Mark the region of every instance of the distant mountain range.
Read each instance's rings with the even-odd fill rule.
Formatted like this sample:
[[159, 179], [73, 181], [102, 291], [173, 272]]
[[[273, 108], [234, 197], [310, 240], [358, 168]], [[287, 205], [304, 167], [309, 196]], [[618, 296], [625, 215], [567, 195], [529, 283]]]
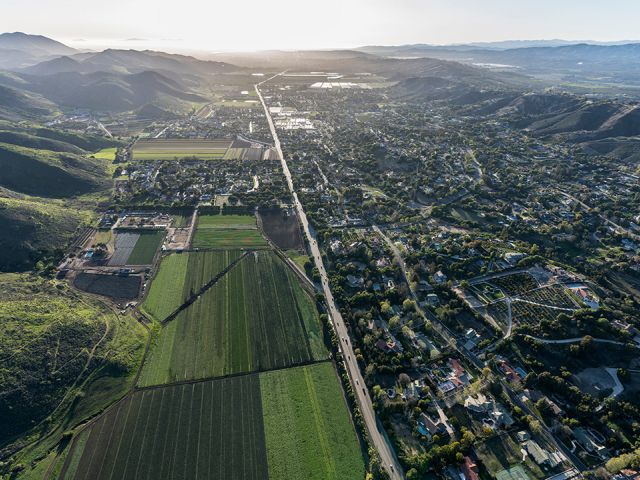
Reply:
[[614, 84], [640, 88], [640, 43], [604, 44], [574, 43], [564, 44], [558, 41], [543, 42], [504, 42], [497, 44], [479, 44], [452, 46], [413, 45], [395, 46], [375, 46], [363, 47], [357, 50], [366, 53], [394, 58], [434, 58], [459, 62], [496, 70], [513, 70], [521, 73], [568, 84]]
[[173, 111], [182, 111], [194, 103], [207, 102], [196, 91], [210, 80], [213, 75], [241, 70], [237, 67], [223, 62], [205, 61], [183, 55], [168, 54], [163, 52], [109, 49], [101, 52], [80, 52], [48, 38], [20, 33], [0, 34], [0, 70], [4, 69], [5, 73], [0, 72], [0, 119], [15, 120], [23, 118], [34, 119], [65, 108], [78, 108], [106, 112], [116, 112], [134, 110], [151, 111], [150, 104], [167, 116]]
[[0, 69], [17, 68], [28, 66], [48, 58], [63, 55], [70, 55], [78, 52], [76, 50], [61, 43], [46, 37], [38, 35], [30, 35], [20, 32], [0, 34]]

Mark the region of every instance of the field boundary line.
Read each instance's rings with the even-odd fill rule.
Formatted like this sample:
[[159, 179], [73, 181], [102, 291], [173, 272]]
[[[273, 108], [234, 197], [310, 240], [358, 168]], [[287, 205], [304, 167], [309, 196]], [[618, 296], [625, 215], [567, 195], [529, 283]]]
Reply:
[[175, 319], [178, 314], [186, 309], [190, 306], [203, 294], [214, 286], [222, 278], [230, 271], [241, 261], [253, 251], [249, 250], [244, 252], [241, 256], [226, 267], [205, 284], [196, 292], [191, 295], [188, 299], [173, 312], [160, 322], [163, 326]]
[[239, 377], [244, 377], [254, 375], [259, 375], [263, 373], [273, 372], [314, 365], [319, 364], [333, 362], [331, 358], [319, 360], [309, 360], [297, 362], [286, 366], [281, 366], [247, 372], [243, 372], [227, 374], [220, 376], [209, 377], [189, 380], [185, 380], [169, 383], [139, 387], [135, 387], [135, 392], [139, 392], [179, 386], [196, 384]]

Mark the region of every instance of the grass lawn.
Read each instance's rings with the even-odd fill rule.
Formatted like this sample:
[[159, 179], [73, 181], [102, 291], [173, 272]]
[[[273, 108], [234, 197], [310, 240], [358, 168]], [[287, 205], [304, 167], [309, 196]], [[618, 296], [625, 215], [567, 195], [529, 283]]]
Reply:
[[309, 366], [263, 373], [260, 377], [265, 436], [270, 480], [360, 479], [365, 477], [365, 467], [357, 439], [333, 365], [328, 362]]
[[146, 265], [151, 264], [156, 253], [165, 235], [165, 231], [153, 231], [151, 232], [141, 232], [139, 237], [127, 261], [127, 264], [134, 265]]
[[94, 158], [108, 160], [112, 162], [115, 160], [116, 153], [117, 149], [115, 147], [113, 148], [105, 148], [93, 154]]
[[293, 260], [303, 273], [305, 270], [305, 265], [308, 260], [310, 260], [310, 256], [299, 253], [297, 250], [290, 250], [286, 252], [287, 256]]

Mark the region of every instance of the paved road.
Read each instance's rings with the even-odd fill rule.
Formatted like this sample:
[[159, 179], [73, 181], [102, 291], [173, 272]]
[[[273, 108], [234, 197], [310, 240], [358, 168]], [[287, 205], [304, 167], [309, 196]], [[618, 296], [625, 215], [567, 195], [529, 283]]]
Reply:
[[[546, 339], [529, 335], [525, 335], [525, 337], [547, 344], [571, 344], [578, 343], [582, 341], [584, 337], [580, 337], [554, 340], [550, 339]], [[634, 345], [618, 341], [611, 340], [607, 339], [593, 338], [592, 336], [592, 341], [596, 343], [602, 343], [623, 346], [631, 345], [635, 347]]]
[[[602, 220], [624, 234], [637, 241], [640, 241], [640, 235], [636, 234], [630, 230], [614, 222], [601, 214], [597, 214]], [[592, 212], [593, 208], [588, 205], [574, 196], [558, 188], [554, 188], [557, 192], [582, 206], [588, 212]]]
[[351, 344], [348, 331], [330, 289], [327, 275], [315, 234], [308, 221], [302, 205], [294, 188], [292, 177], [283, 153], [271, 115], [259, 89], [261, 85], [282, 74], [282, 72], [255, 85], [255, 90], [264, 109], [276, 150], [280, 159], [290, 192], [293, 198], [296, 210], [309, 244], [314, 263], [320, 274], [322, 288], [328, 308], [328, 312], [339, 340], [339, 347], [344, 358], [349, 378], [363, 417], [371, 443], [376, 449], [380, 457], [382, 465], [387, 471], [392, 479], [400, 479], [404, 478], [401, 467], [391, 448], [378, 428], [378, 421], [370, 399]]

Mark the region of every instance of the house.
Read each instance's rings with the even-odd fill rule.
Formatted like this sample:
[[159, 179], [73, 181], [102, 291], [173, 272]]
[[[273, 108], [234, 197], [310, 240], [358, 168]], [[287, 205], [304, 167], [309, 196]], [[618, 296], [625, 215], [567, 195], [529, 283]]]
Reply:
[[509, 382], [517, 382], [521, 380], [521, 378], [517, 371], [504, 359], [498, 359], [498, 365], [499, 369], [504, 373]]
[[579, 442], [584, 449], [591, 453], [597, 454], [600, 458], [604, 459], [608, 458], [607, 450], [604, 446], [597, 444], [594, 440], [583, 428], [579, 427], [574, 430], [573, 431], [574, 438]]
[[524, 442], [524, 446], [526, 450], [533, 459], [537, 465], [549, 465], [550, 461], [549, 455], [547, 451], [542, 448], [535, 440], [530, 439]]
[[427, 295], [426, 300], [427, 304], [432, 307], [437, 307], [440, 303], [439, 297], [435, 294], [432, 293]]
[[507, 428], [511, 426], [514, 422], [514, 421], [504, 406], [499, 403], [495, 403], [493, 406], [493, 409], [490, 413], [490, 418], [493, 422], [493, 428], [500, 428], [504, 427]]
[[517, 437], [519, 442], [524, 442], [530, 439], [530, 435], [529, 432], [522, 430], [524, 431], [521, 431], [517, 432]]
[[435, 283], [439, 285], [443, 284], [447, 282], [447, 277], [442, 271], [438, 271], [433, 275], [433, 279]]
[[349, 274], [346, 278], [348, 283], [350, 287], [355, 288], [359, 288], [363, 286], [364, 284], [364, 279], [361, 277], [357, 277], [353, 275]]
[[526, 257], [526, 254], [518, 252], [506, 252], [503, 257], [506, 262], [510, 265], [513, 266], [517, 265], [518, 262]]
[[461, 469], [465, 480], [479, 480], [479, 470], [476, 462], [472, 460], [469, 456], [465, 456]]
[[442, 435], [448, 432], [447, 426], [439, 419], [435, 421], [430, 418], [429, 416], [424, 413], [422, 413], [419, 418], [418, 423], [420, 425], [427, 431], [430, 437], [437, 435]]
[[471, 350], [476, 347], [480, 339], [480, 335], [473, 328], [469, 328], [465, 333], [464, 336], [466, 340], [464, 347], [468, 350]]
[[478, 393], [477, 396], [469, 396], [465, 399], [464, 403], [464, 407], [468, 410], [475, 413], [485, 413], [492, 409], [493, 404], [483, 393]]

